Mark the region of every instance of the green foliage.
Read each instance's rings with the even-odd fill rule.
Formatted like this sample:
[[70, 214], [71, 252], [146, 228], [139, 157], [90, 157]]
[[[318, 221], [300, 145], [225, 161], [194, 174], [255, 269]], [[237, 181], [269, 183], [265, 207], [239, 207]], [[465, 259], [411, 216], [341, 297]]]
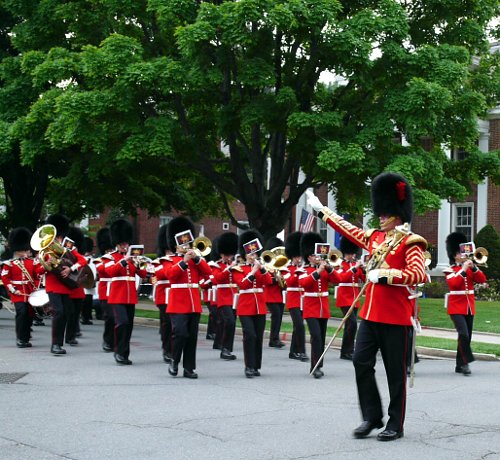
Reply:
[[492, 225], [486, 225], [478, 232], [474, 240], [476, 248], [480, 247], [484, 247], [488, 252], [487, 267], [480, 267], [487, 277], [488, 279], [488, 284], [493, 283], [490, 289], [495, 292], [494, 283], [496, 279], [496, 289], [498, 292], [498, 280], [500, 280], [500, 237], [498, 233]]

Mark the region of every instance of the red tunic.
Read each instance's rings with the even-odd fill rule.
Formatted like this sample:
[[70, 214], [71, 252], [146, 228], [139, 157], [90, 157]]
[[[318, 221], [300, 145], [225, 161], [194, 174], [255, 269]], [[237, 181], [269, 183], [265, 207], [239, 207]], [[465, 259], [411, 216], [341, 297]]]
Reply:
[[284, 278], [286, 285], [286, 308], [289, 310], [295, 308], [301, 308], [302, 296], [303, 288], [299, 286], [299, 280], [298, 276], [301, 272], [301, 269], [294, 265], [288, 265], [288, 273], [284, 274], [283, 278]]
[[299, 276], [299, 286], [303, 288], [303, 318], [330, 318], [329, 292], [328, 289], [330, 283], [338, 283], [338, 274], [333, 269], [330, 274], [325, 270], [321, 271], [318, 281], [313, 274], [317, 273], [317, 268], [306, 264], [303, 268]]
[[447, 310], [448, 314], [455, 314], [466, 315], [468, 314], [475, 315], [475, 306], [474, 283], [482, 283], [486, 282], [486, 277], [484, 273], [478, 269], [475, 273], [469, 268], [463, 277], [462, 273], [462, 267], [459, 265], [454, 265], [445, 270], [446, 279], [450, 292], [447, 296]]
[[265, 299], [266, 303], [284, 303], [283, 293], [284, 289], [280, 284], [278, 280], [278, 276], [279, 277], [283, 278], [286, 273], [288, 273], [288, 269], [279, 270], [277, 274], [271, 274], [272, 280], [272, 284], [268, 286], [265, 286], [264, 291]]
[[213, 283], [216, 289], [216, 303], [218, 308], [225, 306], [233, 306], [234, 295], [238, 293], [238, 286], [234, 278], [235, 270], [229, 269], [228, 265], [222, 262], [218, 262], [212, 267], [213, 277]]
[[[336, 295], [335, 304], [337, 308], [346, 307], [350, 307], [358, 295], [359, 293], [359, 281], [363, 282], [365, 280], [365, 276], [361, 268], [357, 268], [354, 273], [353, 269], [356, 263], [343, 260], [340, 266], [337, 270], [339, 277], [339, 282]], [[360, 305], [359, 299], [355, 306], [357, 309]]]
[[101, 257], [101, 260], [96, 263], [96, 270], [98, 277], [97, 287], [98, 295], [99, 300], [107, 301], [108, 298], [109, 282], [111, 280], [106, 273], [105, 265], [107, 262], [114, 261], [113, 257], [106, 254]]
[[236, 282], [240, 289], [236, 309], [237, 316], [244, 316], [265, 315], [267, 312], [264, 294], [264, 286], [270, 285], [272, 282], [272, 276], [267, 272], [263, 273], [259, 270], [255, 275], [255, 277], [252, 281], [248, 276], [252, 269], [252, 265], [239, 265], [243, 272], [235, 272], [234, 275]]
[[[43, 267], [30, 258], [25, 258], [23, 259], [12, 259], [3, 261], [1, 273], [1, 279], [9, 294], [10, 299], [13, 303], [20, 302], [28, 302], [28, 296], [39, 286], [39, 274], [43, 273], [44, 271]], [[19, 266], [23, 265], [28, 274], [32, 281], [28, 278], [25, 273]], [[13, 291], [19, 291], [21, 295], [14, 294]], [[32, 280], [35, 284], [35, 286], [33, 285]]]
[[168, 295], [169, 291], [170, 281], [166, 278], [165, 269], [172, 260], [170, 256], [163, 256], [153, 261], [153, 265], [155, 270], [155, 274], [154, 276], [158, 279], [154, 287], [154, 301], [156, 305], [166, 305], [168, 300]]
[[[62, 282], [60, 277], [51, 271], [46, 271], [45, 284], [46, 291], [58, 294], [70, 294], [74, 290], [67, 286]], [[71, 253], [75, 256], [76, 260], [75, 264], [70, 268], [73, 270], [77, 270], [82, 267], [86, 266], [88, 262], [84, 256], [80, 254], [75, 250], [72, 250]]]
[[[366, 297], [364, 304], [360, 312], [360, 317], [366, 320], [388, 324], [405, 325], [410, 326], [414, 302], [407, 297], [412, 294], [409, 287], [425, 282], [426, 278], [424, 257], [423, 252], [427, 245], [426, 241], [418, 235], [409, 233], [390, 251], [381, 267], [381, 277], [385, 272], [388, 276], [387, 284], [377, 283], [370, 283], [365, 291]], [[390, 241], [394, 234], [393, 230], [387, 233], [380, 230], [365, 231], [349, 223], [336, 214], [330, 216], [326, 215], [322, 218], [327, 224], [362, 248], [366, 249], [370, 254], [383, 243]]]
[[170, 258], [172, 259], [165, 267], [165, 277], [171, 281], [167, 306], [167, 313], [201, 313], [202, 311], [199, 283], [202, 278], [210, 276], [211, 270], [206, 261], [202, 257], [196, 264], [193, 259], [189, 260], [187, 266], [183, 261], [184, 256], [176, 254]]
[[109, 284], [108, 299], [108, 304], [138, 304], [138, 298], [135, 274], [141, 278], [145, 278], [147, 274], [146, 270], [138, 268], [128, 259], [124, 267], [121, 262], [125, 256], [115, 250], [108, 255], [112, 256], [113, 260], [105, 263], [106, 273], [111, 279]]

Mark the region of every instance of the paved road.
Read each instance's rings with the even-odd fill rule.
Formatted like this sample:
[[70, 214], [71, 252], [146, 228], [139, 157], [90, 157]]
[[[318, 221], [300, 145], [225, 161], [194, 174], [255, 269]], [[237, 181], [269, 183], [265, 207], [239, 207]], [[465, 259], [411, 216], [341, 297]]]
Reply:
[[[324, 379], [316, 380], [308, 375], [308, 364], [289, 360], [287, 350], [265, 349], [261, 378], [246, 379], [243, 374], [241, 338], [236, 339], [237, 361], [223, 362], [201, 334], [198, 351], [198, 381], [169, 377], [159, 349], [159, 338], [156, 327], [137, 326], [134, 330], [131, 356], [134, 366], [116, 366], [111, 355], [100, 351], [101, 322], [84, 327], [79, 346], [69, 347], [67, 356], [58, 357], [48, 354], [50, 327], [35, 328], [32, 349], [17, 349], [14, 344], [13, 317], [0, 311], [0, 377], [5, 381], [24, 375], [12, 384], [0, 384], [0, 459], [12, 460], [101, 459], [264, 459], [375, 459], [389, 457], [400, 459], [461, 459], [500, 458], [500, 363], [479, 361], [472, 364], [473, 376], [467, 377], [453, 373], [454, 361], [439, 359], [424, 359], [418, 364], [415, 385], [409, 392], [405, 438], [391, 443], [380, 443], [372, 436], [364, 441], [351, 438], [351, 430], [360, 423], [352, 364], [338, 359], [338, 351], [332, 350], [326, 359]], [[383, 366], [378, 363], [380, 386], [386, 407], [387, 395]]]

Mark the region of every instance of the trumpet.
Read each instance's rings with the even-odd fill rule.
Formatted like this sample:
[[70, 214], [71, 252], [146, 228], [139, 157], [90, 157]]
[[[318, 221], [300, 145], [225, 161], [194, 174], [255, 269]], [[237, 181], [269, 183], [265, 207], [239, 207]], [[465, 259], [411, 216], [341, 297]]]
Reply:
[[142, 256], [133, 256], [131, 259], [133, 264], [139, 269], [144, 269], [149, 272], [155, 271], [151, 269], [152, 265], [152, 259], [149, 258], [141, 255]]
[[211, 253], [212, 247], [212, 243], [210, 239], [204, 236], [200, 236], [195, 239], [194, 239], [192, 244], [194, 250], [199, 257], [204, 257]]
[[482, 266], [486, 268], [488, 267], [486, 263], [488, 258], [488, 254], [489, 254], [487, 249], [483, 247], [478, 247], [469, 257], [473, 260], [476, 265], [478, 265]]

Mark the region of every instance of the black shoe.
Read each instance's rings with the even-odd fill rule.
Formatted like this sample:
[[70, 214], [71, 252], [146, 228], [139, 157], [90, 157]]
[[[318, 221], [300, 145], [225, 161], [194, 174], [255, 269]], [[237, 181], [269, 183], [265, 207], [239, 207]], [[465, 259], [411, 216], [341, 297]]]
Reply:
[[196, 372], [186, 369], [184, 369], [183, 373], [183, 377], [191, 379], [196, 379], [198, 378], [198, 374]]
[[359, 439], [360, 438], [364, 438], [370, 434], [373, 429], [376, 429], [381, 428], [384, 426], [382, 422], [383, 421], [373, 422], [367, 421], [363, 421], [361, 425], [354, 429], [353, 434], [354, 437]]
[[115, 353], [114, 356], [114, 358], [117, 363], [117, 364], [124, 365], [132, 364], [130, 360], [129, 360], [123, 356], [117, 353]]
[[254, 369], [246, 367], [244, 373], [245, 371], [245, 376], [248, 378], [253, 378], [255, 376], [255, 372]]
[[206, 339], [209, 340], [215, 340], [215, 335], [214, 333], [210, 333], [206, 335]]
[[28, 348], [32, 347], [32, 344], [28, 341], [24, 342], [26, 341], [17, 340], [16, 343], [17, 347], [20, 348]]
[[300, 360], [303, 362], [307, 362], [309, 361], [309, 357], [305, 354], [307, 353], [300, 353]]
[[168, 352], [164, 352], [163, 355], [163, 359], [165, 363], [170, 364], [172, 360], [170, 354]]
[[112, 352], [113, 350], [113, 346], [110, 345], [104, 342], [103, 341], [102, 347], [103, 351], [108, 352]]
[[289, 359], [300, 360], [301, 360], [301, 354], [299, 353], [289, 353]]
[[324, 376], [324, 374], [322, 370], [320, 369], [316, 369], [313, 373], [314, 378], [318, 379]]
[[403, 437], [405, 432], [401, 431], [397, 431], [386, 429], [380, 433], [376, 436], [379, 441], [392, 441]]
[[52, 345], [50, 350], [52, 354], [59, 355], [61, 355], [66, 354], [66, 350], [64, 349], [59, 345]]
[[261, 375], [260, 371], [257, 369], [252, 370], [254, 371], [254, 376], [256, 377], [260, 377]]
[[464, 365], [455, 367], [455, 372], [457, 373], [461, 373], [466, 376], [467, 376], [471, 375], [471, 371], [469, 365], [467, 364]]
[[78, 337], [82, 337], [82, 333], [79, 331], [75, 333], [75, 336]]
[[93, 322], [89, 320], [82, 320], [81, 323], [83, 325], [93, 325]]
[[44, 324], [43, 320], [34, 320], [33, 322], [33, 326], [45, 326], [45, 322]]
[[340, 359], [347, 360], [348, 360], [352, 361], [353, 357], [351, 353], [341, 353], [340, 355]]
[[78, 341], [75, 339], [68, 339], [70, 340], [66, 340], [66, 344], [68, 344], [72, 346], [74, 346], [78, 345]]
[[224, 360], [234, 360], [236, 359], [236, 355], [232, 354], [229, 350], [223, 348], [220, 354], [220, 358]]
[[279, 340], [275, 340], [277, 341], [270, 341], [269, 343], [269, 347], [279, 348], [279, 349], [284, 347], [285, 345], [285, 343]]
[[178, 364], [171, 360], [168, 369], [169, 374], [173, 376], [177, 376], [178, 372]]

